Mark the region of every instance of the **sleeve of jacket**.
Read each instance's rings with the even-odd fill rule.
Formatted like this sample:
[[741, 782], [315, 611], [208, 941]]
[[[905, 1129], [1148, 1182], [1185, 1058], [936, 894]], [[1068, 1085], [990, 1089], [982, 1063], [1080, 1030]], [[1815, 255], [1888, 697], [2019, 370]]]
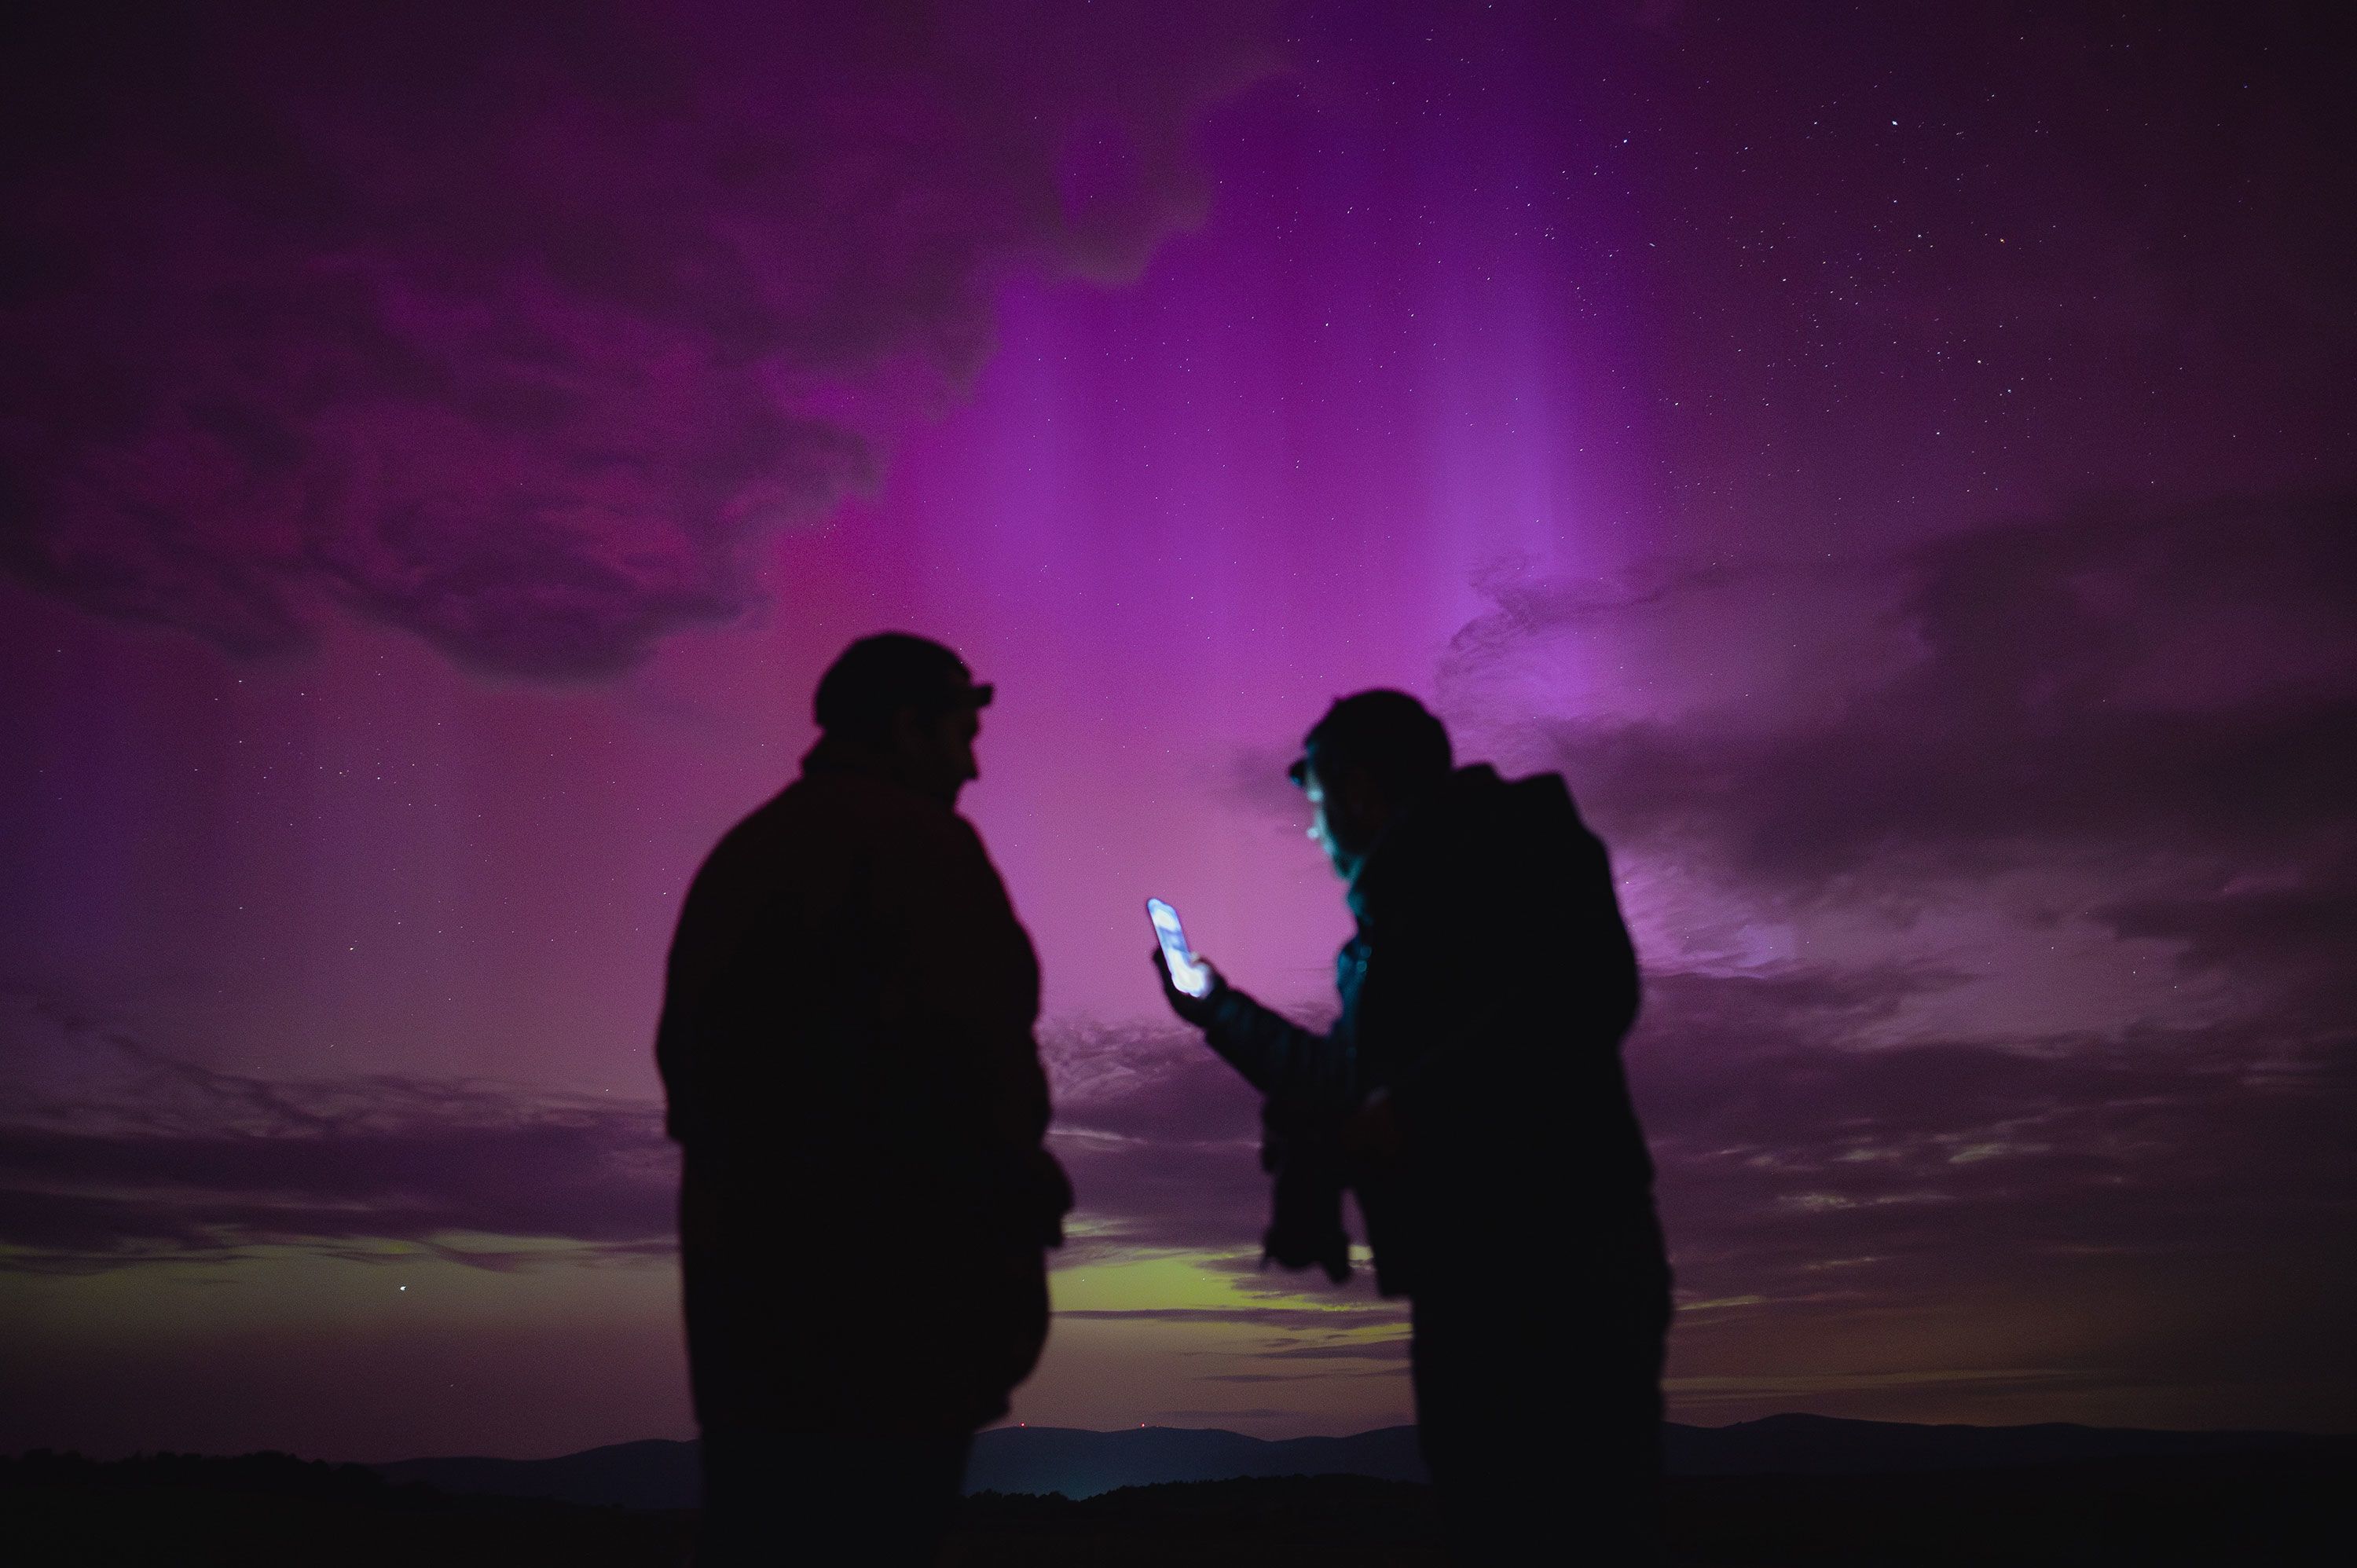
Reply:
[[1304, 1029], [1233, 986], [1222, 986], [1205, 1028], [1207, 1042], [1264, 1095], [1293, 1104], [1346, 1109], [1357, 1101], [1356, 1054], [1337, 1036]]
[[1039, 994], [1037, 958], [979, 839], [963, 821], [951, 820], [917, 853], [888, 854], [877, 891], [906, 961], [892, 989], [907, 1011], [903, 1023], [913, 1058], [894, 1065], [905, 1077], [898, 1087], [938, 1141], [933, 1151], [949, 1171], [975, 1185], [965, 1198], [1047, 1245], [1060, 1240], [1059, 1221], [1072, 1201], [1069, 1182], [1042, 1143], [1050, 1117], [1049, 1092], [1033, 1034]]

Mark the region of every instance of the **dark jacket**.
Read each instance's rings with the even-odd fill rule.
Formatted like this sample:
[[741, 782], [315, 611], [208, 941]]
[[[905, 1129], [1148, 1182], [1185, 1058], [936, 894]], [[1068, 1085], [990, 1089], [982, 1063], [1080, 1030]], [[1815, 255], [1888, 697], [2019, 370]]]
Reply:
[[[1581, 822], [1560, 778], [1551, 773], [1508, 783], [1485, 764], [1458, 770], [1385, 833], [1361, 862], [1347, 895], [1358, 929], [1337, 960], [1340, 1015], [1326, 1034], [1305, 1030], [1233, 989], [1216, 996], [1209, 1041], [1269, 1099], [1269, 1124], [1279, 1149], [1279, 1206], [1270, 1250], [1283, 1262], [1313, 1261], [1320, 1172], [1329, 1188], [1347, 1176], [1357, 1188], [1384, 1293], [1416, 1294], [1541, 1251], [1559, 1256], [1575, 1286], [1649, 1315], [1666, 1308], [1667, 1273], [1652, 1198], [1652, 1167], [1627, 1092], [1618, 1047], [1638, 1008], [1638, 973], [1602, 845]], [[1404, 1131], [1405, 1154], [1380, 1170], [1345, 1171], [1331, 1153], [1330, 1128], [1376, 1090], [1388, 1090]]]
[[1036, 957], [977, 835], [954, 811], [862, 766], [858, 755], [824, 741], [805, 759], [803, 777], [725, 836], [693, 882], [672, 949], [656, 1055], [668, 1094], [668, 1132], [683, 1148], [682, 1251], [693, 1388], [703, 1424], [912, 1433], [974, 1428], [1005, 1412], [1007, 1393], [1035, 1364], [1047, 1327], [1043, 1247], [1056, 1244], [1071, 1189], [1041, 1143], [1050, 1106], [1032, 1034], [1039, 997]]

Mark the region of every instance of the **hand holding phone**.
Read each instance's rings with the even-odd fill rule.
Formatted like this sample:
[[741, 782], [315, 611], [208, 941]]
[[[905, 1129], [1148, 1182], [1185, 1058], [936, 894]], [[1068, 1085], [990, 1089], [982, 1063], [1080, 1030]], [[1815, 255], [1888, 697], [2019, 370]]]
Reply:
[[1214, 984], [1211, 972], [1191, 950], [1175, 908], [1162, 899], [1148, 897], [1146, 907], [1159, 942], [1162, 959], [1174, 988], [1189, 997], [1200, 999], [1209, 996]]

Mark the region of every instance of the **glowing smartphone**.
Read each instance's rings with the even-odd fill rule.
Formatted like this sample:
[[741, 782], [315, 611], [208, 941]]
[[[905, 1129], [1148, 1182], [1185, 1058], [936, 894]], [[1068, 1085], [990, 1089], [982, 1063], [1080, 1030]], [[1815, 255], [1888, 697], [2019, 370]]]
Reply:
[[1174, 984], [1183, 993], [1193, 997], [1206, 996], [1211, 989], [1211, 971], [1191, 952], [1176, 909], [1165, 900], [1148, 897], [1146, 908]]

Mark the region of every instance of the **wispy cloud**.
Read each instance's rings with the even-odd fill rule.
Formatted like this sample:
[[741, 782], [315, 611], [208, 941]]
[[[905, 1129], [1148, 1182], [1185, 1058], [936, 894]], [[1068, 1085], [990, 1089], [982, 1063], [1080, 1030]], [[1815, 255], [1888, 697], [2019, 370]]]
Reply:
[[1356, 1328], [1405, 1324], [1407, 1316], [1404, 1305], [1343, 1303], [1331, 1306], [1304, 1307], [1232, 1307], [1212, 1308], [1149, 1307], [1110, 1309], [1069, 1309], [1059, 1315], [1067, 1318], [1140, 1322], [1202, 1323], [1305, 1329]]
[[[1987, 876], [2022, 864], [2077, 855], [2160, 863], [2189, 876], [2224, 870], [2293, 875], [2347, 843], [2357, 778], [2357, 509], [2346, 497], [2275, 496], [2156, 513], [2115, 507], [1943, 540], [1866, 570], [1855, 563], [1751, 574], [1728, 598], [1728, 571], [1701, 572], [1620, 600], [1511, 577], [1492, 585], [1498, 608], [1464, 629], [1442, 671], [1444, 700], [1477, 725], [1532, 728], [1620, 846], [1708, 858], [1743, 885], [1812, 892], [1859, 875], [1886, 886], [1904, 877]], [[1634, 627], [1660, 628], [1689, 613], [1715, 618], [1710, 671], [1660, 696], [1673, 718], [1574, 715], [1541, 703], [1528, 718], [1526, 676], [1598, 635], [1618, 641]], [[1743, 674], [1753, 641], [1769, 667]]]

